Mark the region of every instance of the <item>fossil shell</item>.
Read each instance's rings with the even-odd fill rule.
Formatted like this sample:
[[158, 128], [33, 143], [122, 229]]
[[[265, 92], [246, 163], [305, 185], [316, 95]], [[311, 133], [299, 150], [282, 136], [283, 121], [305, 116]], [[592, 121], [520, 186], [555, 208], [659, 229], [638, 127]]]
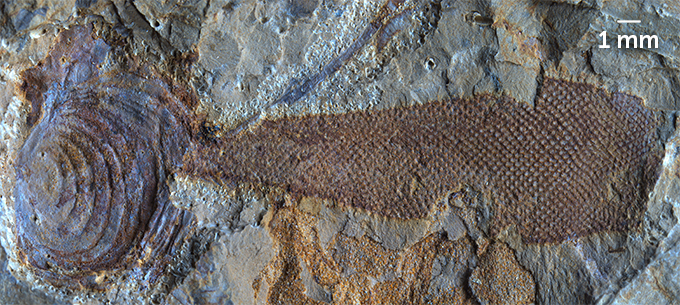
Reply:
[[190, 219], [191, 215], [168, 204], [165, 181], [167, 174], [176, 165], [188, 144], [185, 129], [170, 110], [182, 107], [168, 107], [167, 103], [179, 103], [168, 91], [166, 85], [159, 80], [122, 70], [116, 64], [109, 62], [115, 54], [104, 39], [96, 37], [91, 25], [74, 27], [61, 33], [48, 57], [39, 65], [23, 73], [24, 83], [22, 87], [33, 106], [28, 123], [35, 123], [16, 160], [17, 183], [15, 190], [15, 205], [19, 256], [34, 272], [54, 286], [99, 288], [108, 282], [102, 272], [142, 266], [146, 263], [139, 256], [140, 251], [158, 261], [150, 264], [167, 263], [164, 255], [169, 254], [181, 230]]

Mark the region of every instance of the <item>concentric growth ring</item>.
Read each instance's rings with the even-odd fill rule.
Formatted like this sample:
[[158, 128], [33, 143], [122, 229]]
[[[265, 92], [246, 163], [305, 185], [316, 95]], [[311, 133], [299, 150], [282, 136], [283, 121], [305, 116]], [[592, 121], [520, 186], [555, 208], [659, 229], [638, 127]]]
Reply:
[[[193, 214], [176, 208], [168, 201], [166, 176], [181, 166], [184, 154], [190, 146], [190, 123], [195, 122], [187, 107], [191, 95], [180, 95], [187, 89], [153, 68], [121, 50], [128, 38], [110, 30], [109, 25], [94, 22], [72, 26], [60, 32], [48, 55], [34, 67], [21, 71], [20, 93], [32, 108], [26, 120], [30, 133], [15, 159], [16, 181], [14, 204], [16, 219], [16, 260], [27, 268], [25, 275], [56, 287], [103, 290], [126, 273], [139, 282], [140, 287], [150, 287], [157, 283], [193, 227]], [[179, 98], [172, 92], [180, 92]]]
[[154, 208], [159, 179], [164, 171], [159, 150], [159, 131], [157, 115], [144, 104], [151, 98], [137, 90], [129, 91], [109, 85], [100, 85], [97, 91], [112, 93], [107, 96], [88, 94], [73, 97], [51, 109], [33, 130], [19, 154], [17, 161], [16, 209], [19, 247], [31, 265], [54, 275], [64, 273], [75, 274], [121, 267], [126, 261], [122, 259], [142, 238]]

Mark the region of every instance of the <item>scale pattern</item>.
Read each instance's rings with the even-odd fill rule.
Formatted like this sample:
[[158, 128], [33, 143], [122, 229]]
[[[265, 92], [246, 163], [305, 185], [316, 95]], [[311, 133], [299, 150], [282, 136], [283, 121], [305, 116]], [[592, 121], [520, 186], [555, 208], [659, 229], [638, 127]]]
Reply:
[[437, 200], [467, 184], [491, 195], [494, 200], [492, 234], [513, 223], [527, 242], [554, 242], [605, 230], [624, 230], [636, 224], [640, 217], [647, 194], [655, 179], [660, 153], [656, 132], [658, 121], [653, 112], [643, 107], [640, 98], [621, 93], [610, 94], [589, 84], [547, 78], [534, 106], [516, 102], [508, 97], [495, 98], [488, 96], [471, 99], [454, 99], [403, 108], [332, 115], [317, 115], [264, 121], [251, 131], [221, 139], [220, 152], [207, 152], [202, 155], [222, 155], [201, 169], [228, 181], [251, 182], [285, 186], [295, 194], [333, 199], [344, 205], [365, 209], [385, 216], [406, 219], [425, 217]]

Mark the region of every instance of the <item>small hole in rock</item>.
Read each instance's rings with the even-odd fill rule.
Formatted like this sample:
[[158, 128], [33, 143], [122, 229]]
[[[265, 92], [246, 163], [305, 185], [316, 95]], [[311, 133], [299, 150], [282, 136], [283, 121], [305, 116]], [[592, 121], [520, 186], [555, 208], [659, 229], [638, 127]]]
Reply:
[[432, 57], [427, 57], [427, 58], [424, 63], [424, 68], [429, 71], [431, 71], [435, 69], [437, 65], [436, 60]]

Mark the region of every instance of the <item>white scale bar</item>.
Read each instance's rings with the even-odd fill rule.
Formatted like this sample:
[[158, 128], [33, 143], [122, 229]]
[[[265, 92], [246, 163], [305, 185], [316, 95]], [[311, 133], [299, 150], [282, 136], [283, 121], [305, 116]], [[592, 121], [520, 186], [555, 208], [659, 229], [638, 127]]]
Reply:
[[616, 22], [621, 24], [625, 23], [641, 23], [641, 21], [639, 20], [619, 20]]

